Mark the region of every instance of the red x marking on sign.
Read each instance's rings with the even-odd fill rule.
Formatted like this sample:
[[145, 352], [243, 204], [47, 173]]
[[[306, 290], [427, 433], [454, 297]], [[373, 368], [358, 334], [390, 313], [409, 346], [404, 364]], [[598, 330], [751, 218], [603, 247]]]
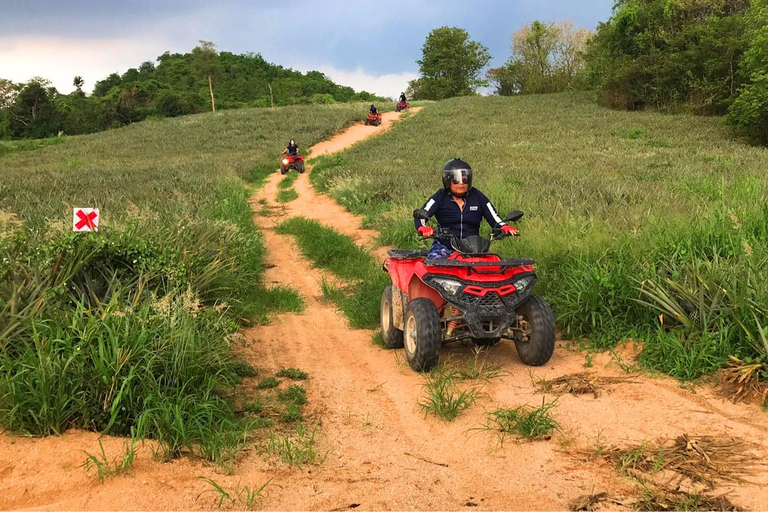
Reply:
[[87, 226], [87, 227], [92, 230], [96, 227], [93, 221], [97, 218], [97, 212], [93, 211], [86, 215], [82, 210], [77, 210], [75, 213], [80, 220], [74, 225], [78, 230], [82, 229]]

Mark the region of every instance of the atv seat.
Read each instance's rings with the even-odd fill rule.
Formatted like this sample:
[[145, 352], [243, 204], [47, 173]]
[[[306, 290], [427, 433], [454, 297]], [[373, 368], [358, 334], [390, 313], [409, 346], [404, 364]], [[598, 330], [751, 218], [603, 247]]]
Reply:
[[387, 252], [390, 257], [394, 259], [407, 259], [426, 258], [429, 253], [429, 250], [402, 250], [394, 249]]

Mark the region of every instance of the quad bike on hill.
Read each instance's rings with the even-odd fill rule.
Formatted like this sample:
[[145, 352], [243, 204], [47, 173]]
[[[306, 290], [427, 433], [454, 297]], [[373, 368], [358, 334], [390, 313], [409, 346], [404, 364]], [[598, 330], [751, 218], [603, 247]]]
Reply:
[[379, 113], [375, 114], [369, 113], [365, 121], [365, 126], [369, 125], [378, 126], [381, 124], [382, 120], [382, 115]]
[[287, 174], [289, 170], [294, 169], [300, 173], [304, 173], [305, 169], [304, 158], [300, 155], [283, 155], [280, 162], [280, 171], [282, 175]]
[[410, 108], [410, 103], [406, 102], [398, 102], [396, 109], [397, 112], [405, 111], [406, 109]]
[[[544, 299], [532, 293], [537, 279], [533, 268], [534, 260], [519, 258], [504, 258], [489, 252], [491, 242], [508, 236], [496, 230], [487, 237], [475, 236], [459, 239], [447, 229], [437, 226], [433, 237], [450, 240], [455, 253], [444, 259], [426, 259], [427, 250], [390, 250], [384, 265], [393, 282], [384, 290], [381, 302], [381, 328], [384, 341], [389, 348], [404, 348], [407, 361], [414, 370], [427, 372], [437, 364], [442, 344], [468, 339], [480, 346], [493, 346], [503, 338], [513, 340], [521, 360], [525, 365], [540, 366], [549, 361], [555, 347], [555, 323], [551, 308]], [[523, 216], [523, 212], [514, 211], [505, 218], [505, 222], [515, 222]], [[414, 211], [414, 218], [427, 220], [429, 215], [424, 209]]]

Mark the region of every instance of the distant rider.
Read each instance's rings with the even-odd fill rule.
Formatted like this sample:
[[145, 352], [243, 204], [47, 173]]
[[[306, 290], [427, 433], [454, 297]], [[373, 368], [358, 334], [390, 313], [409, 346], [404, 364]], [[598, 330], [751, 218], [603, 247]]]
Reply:
[[297, 156], [299, 148], [294, 139], [290, 139], [288, 146], [283, 150], [282, 154], [286, 154], [286, 153], [290, 156]]
[[401, 93], [399, 101], [400, 103], [405, 104], [407, 103], [406, 95], [402, 92]]
[[[445, 164], [443, 171], [443, 188], [437, 191], [426, 203], [423, 207], [431, 217], [435, 216], [440, 226], [449, 229], [453, 235], [459, 239], [479, 235], [480, 225], [484, 217], [493, 229], [500, 229], [502, 233], [512, 236], [520, 234], [515, 228], [504, 223], [488, 198], [480, 191], [472, 186], [473, 171], [467, 162], [454, 158]], [[427, 258], [432, 259], [445, 259], [454, 252], [448, 239], [434, 239]], [[432, 237], [435, 230], [426, 224], [425, 220], [415, 219], [415, 226], [421, 237]]]
[[371, 104], [370, 109], [370, 113], [371, 115], [376, 116], [378, 115], [378, 111], [374, 104]]

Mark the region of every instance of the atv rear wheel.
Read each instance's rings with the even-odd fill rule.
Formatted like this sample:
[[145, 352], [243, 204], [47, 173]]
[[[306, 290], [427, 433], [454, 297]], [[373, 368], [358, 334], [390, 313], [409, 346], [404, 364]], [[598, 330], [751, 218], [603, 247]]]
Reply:
[[288, 172], [288, 168], [283, 164], [281, 162], [280, 167], [280, 171], [282, 175], [284, 175]]
[[365, 121], [365, 125], [368, 126], [369, 124], [369, 119], [366, 118]]
[[553, 353], [555, 345], [555, 321], [550, 305], [541, 297], [533, 295], [517, 309], [516, 313], [524, 318], [528, 326], [528, 341], [515, 340], [516, 349], [521, 360], [524, 364], [531, 366], [540, 366], [548, 362]]
[[414, 371], [428, 372], [438, 363], [441, 344], [441, 331], [439, 314], [435, 305], [431, 300], [424, 298], [418, 298], [411, 301], [407, 306], [404, 322], [404, 343], [406, 360]]
[[381, 309], [380, 320], [382, 336], [387, 347], [392, 349], [401, 348], [404, 346], [403, 332], [395, 327], [393, 321], [394, 317], [393, 314], [392, 285], [386, 287], [383, 293], [381, 301]]

